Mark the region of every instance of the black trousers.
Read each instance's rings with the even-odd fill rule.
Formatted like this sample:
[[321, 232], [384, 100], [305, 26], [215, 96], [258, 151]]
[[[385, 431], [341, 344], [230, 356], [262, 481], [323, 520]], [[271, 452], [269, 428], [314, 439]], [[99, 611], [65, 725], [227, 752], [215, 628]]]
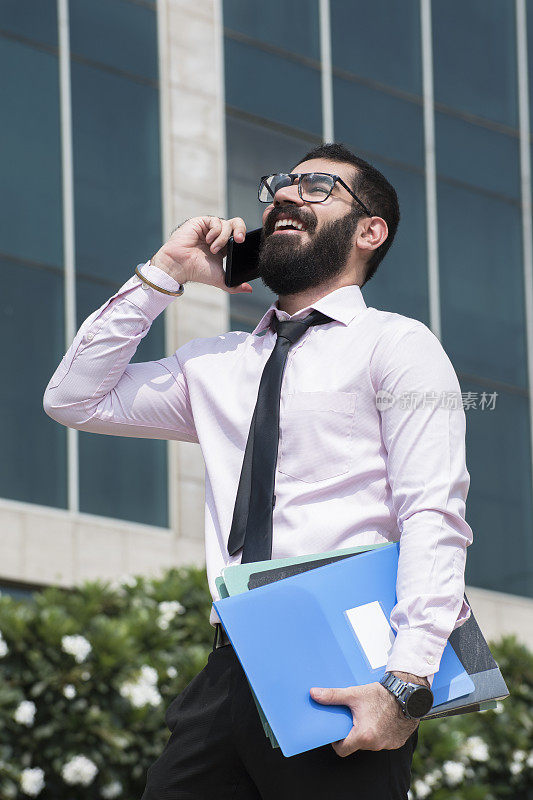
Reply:
[[171, 734], [162, 754], [148, 769], [146, 786], [141, 800], [319, 800], [406, 800], [409, 787], [412, 756], [417, 743], [417, 731], [400, 750], [358, 751], [346, 757], [338, 756], [330, 744], [292, 757], [284, 757], [279, 748], [274, 749], [265, 735], [245, 674], [231, 645], [212, 650], [205, 667], [171, 703], [166, 711], [165, 720]]

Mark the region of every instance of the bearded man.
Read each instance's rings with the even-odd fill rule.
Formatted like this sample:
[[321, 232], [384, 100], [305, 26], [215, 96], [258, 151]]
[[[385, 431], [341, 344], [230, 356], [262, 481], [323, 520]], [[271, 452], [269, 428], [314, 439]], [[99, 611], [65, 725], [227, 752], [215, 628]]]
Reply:
[[[231, 289], [225, 286], [223, 264], [229, 238], [242, 243], [247, 233], [242, 218], [194, 217], [176, 229], [159, 251], [108, 301], [85, 321], [47, 388], [43, 404], [47, 413], [62, 424], [90, 432], [198, 442], [206, 464], [206, 565], [212, 599], [219, 599], [214, 582], [226, 565], [257, 559], [256, 525], [266, 530], [269, 557], [282, 558], [376, 543], [400, 542], [396, 602], [389, 621], [397, 634], [385, 670], [399, 680], [354, 687], [309, 687], [311, 697], [319, 703], [349, 706], [354, 724], [346, 739], [287, 758], [265, 736], [246, 677], [214, 611], [215, 641], [206, 666], [168, 707], [165, 719], [171, 735], [160, 757], [149, 767], [143, 800], [265, 799], [406, 800], [419, 718], [407, 708], [402, 691], [429, 687], [451, 631], [466, 620], [470, 611], [463, 599], [466, 549], [473, 536], [464, 516], [469, 477], [465, 461], [465, 418], [457, 376], [437, 337], [419, 320], [367, 306], [360, 288], [370, 279], [393, 242], [400, 217], [396, 190], [377, 169], [339, 144], [327, 144], [310, 151], [290, 173], [273, 174], [260, 180], [259, 199], [268, 204], [264, 211], [259, 270], [263, 282], [278, 296], [252, 333], [233, 331], [215, 337], [193, 339], [167, 358], [145, 363], [129, 363], [155, 317], [193, 280], [232, 293], [253, 291], [247, 282]], [[260, 520], [265, 504], [243, 509], [249, 521], [244, 542], [233, 536], [237, 496], [244, 473], [245, 456], [257, 413], [268, 423], [275, 407], [261, 406], [261, 377], [281, 338], [286, 337], [279, 405], [279, 432], [271, 458], [273, 485], [266, 492], [266, 525]]]

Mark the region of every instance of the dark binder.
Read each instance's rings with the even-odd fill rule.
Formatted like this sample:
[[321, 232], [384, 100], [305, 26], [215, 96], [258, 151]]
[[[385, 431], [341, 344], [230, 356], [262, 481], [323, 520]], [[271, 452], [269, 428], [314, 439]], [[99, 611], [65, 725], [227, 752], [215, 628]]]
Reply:
[[[481, 631], [472, 611], [469, 619], [459, 628], [454, 630], [449, 638], [449, 642], [476, 687], [470, 694], [433, 707], [430, 712], [424, 719], [437, 718], [479, 711], [498, 700], [504, 699], [509, 693], [506, 683]], [[342, 555], [270, 569], [251, 574], [248, 583], [249, 590], [352, 556], [349, 554]]]

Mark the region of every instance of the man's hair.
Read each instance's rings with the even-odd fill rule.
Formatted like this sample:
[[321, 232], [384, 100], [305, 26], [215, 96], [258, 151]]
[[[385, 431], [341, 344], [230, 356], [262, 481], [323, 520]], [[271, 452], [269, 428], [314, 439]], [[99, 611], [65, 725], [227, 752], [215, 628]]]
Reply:
[[[298, 163], [302, 163], [309, 160], [322, 158], [333, 162], [350, 164], [356, 167], [356, 175], [352, 189], [368, 208], [372, 214], [381, 217], [386, 221], [388, 228], [388, 235], [386, 239], [377, 249], [373, 251], [367, 262], [367, 270], [363, 285], [371, 279], [393, 242], [398, 226], [400, 218], [399, 204], [397, 194], [394, 188], [381, 172], [369, 163], [356, 155], [341, 143], [331, 143], [318, 146], [306, 154]], [[354, 199], [353, 204], [364, 214], [363, 209]]]

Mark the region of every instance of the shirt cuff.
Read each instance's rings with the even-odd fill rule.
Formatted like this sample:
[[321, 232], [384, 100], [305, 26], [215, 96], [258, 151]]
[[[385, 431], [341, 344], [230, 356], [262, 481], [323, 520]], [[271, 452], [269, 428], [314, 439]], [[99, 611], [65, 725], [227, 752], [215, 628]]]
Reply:
[[[156, 290], [144, 283], [135, 273], [122, 289], [126, 291], [126, 298], [144, 313], [150, 319], [155, 319], [176, 297]], [[181, 285], [175, 279], [159, 268], [147, 262], [139, 267], [144, 277], [163, 289], [173, 292], [178, 291]]]
[[386, 671], [398, 671], [407, 672], [420, 677], [427, 677], [435, 674], [438, 670], [446, 642], [422, 629], [407, 629], [397, 633], [386, 667]]

